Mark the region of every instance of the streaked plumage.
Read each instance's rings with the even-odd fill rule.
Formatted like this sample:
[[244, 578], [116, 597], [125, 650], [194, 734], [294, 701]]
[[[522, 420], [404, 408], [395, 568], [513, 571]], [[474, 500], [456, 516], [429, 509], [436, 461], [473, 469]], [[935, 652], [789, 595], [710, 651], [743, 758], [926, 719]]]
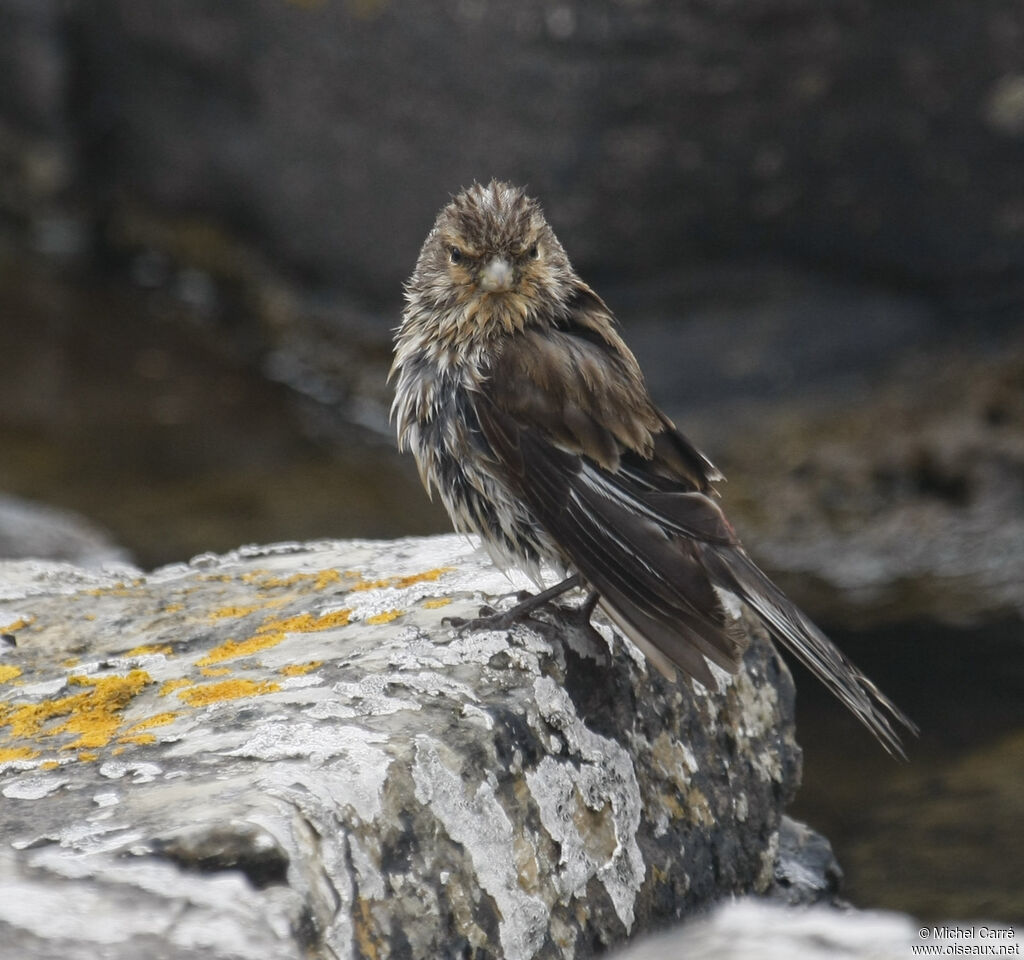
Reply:
[[401, 448], [412, 450], [428, 493], [438, 492], [457, 530], [479, 534], [501, 567], [519, 566], [535, 577], [542, 561], [581, 576], [611, 620], [670, 678], [677, 668], [706, 685], [713, 683], [707, 660], [735, 673], [745, 650], [745, 632], [729, 607], [734, 596], [756, 612], [773, 636], [803, 661], [891, 752], [903, 755], [894, 722], [913, 730], [913, 725], [751, 561], [712, 495], [721, 474], [653, 404], [636, 360], [619, 335], [608, 307], [576, 274], [536, 202], [515, 187], [495, 181], [466, 189], [442, 210], [426, 240], [406, 289], [407, 305], [396, 337], [393, 414]]

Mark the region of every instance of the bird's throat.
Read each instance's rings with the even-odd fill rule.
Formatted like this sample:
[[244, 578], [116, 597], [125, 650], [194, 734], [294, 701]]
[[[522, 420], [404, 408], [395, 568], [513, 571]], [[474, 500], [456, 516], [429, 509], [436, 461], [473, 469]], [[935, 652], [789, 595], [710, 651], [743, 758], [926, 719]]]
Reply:
[[530, 310], [527, 298], [516, 292], [504, 292], [499, 294], [491, 293], [482, 294], [474, 298], [466, 305], [460, 332], [464, 336], [470, 338], [522, 332], [529, 322]]

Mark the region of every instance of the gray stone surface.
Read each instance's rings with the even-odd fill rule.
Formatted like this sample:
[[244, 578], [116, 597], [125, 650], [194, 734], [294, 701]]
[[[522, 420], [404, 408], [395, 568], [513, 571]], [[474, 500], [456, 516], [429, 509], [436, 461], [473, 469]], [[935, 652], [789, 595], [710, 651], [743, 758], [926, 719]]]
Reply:
[[709, 916], [695, 920], [672, 932], [648, 939], [615, 954], [615, 960], [766, 960], [834, 960], [837, 956], [854, 960], [907, 960], [914, 944], [927, 944], [929, 939], [916, 936], [920, 925], [909, 916], [894, 913], [842, 911], [824, 906], [811, 909], [789, 908], [762, 901], [744, 899], [717, 907]]
[[482, 600], [507, 592], [510, 583], [458, 537], [387, 542], [347, 541], [245, 549], [143, 574], [127, 566], [95, 570], [35, 561], [0, 562], [0, 627], [6, 636], [0, 666], [0, 940], [20, 957], [232, 957], [582, 957], [678, 918], [724, 895], [769, 890], [775, 874], [781, 812], [799, 782], [800, 753], [793, 740], [791, 679], [763, 636], [756, 636], [739, 677], [718, 676], [718, 690], [666, 683], [605, 627], [598, 636], [574, 631], [555, 616], [530, 628], [456, 634], [441, 622], [445, 615], [473, 615]]
[[806, 825], [785, 815], [780, 823], [779, 851], [775, 867], [773, 884], [768, 893], [773, 899], [792, 906], [825, 903], [835, 906], [846, 905], [839, 898], [843, 875], [828, 839]]
[[644, 940], [613, 955], [616, 960], [754, 960], [832, 960], [839, 957], [851, 960], [905, 960], [916, 955], [958, 956], [1015, 955], [1024, 932], [1010, 924], [978, 921], [922, 922], [906, 914], [884, 911], [839, 910], [825, 906], [794, 908], [748, 897], [725, 904], [669, 933]]
[[114, 562], [127, 562], [130, 558], [128, 551], [116, 546], [107, 533], [75, 513], [0, 493], [0, 558], [7, 559], [31, 558], [61, 560], [89, 567], [95, 567]]

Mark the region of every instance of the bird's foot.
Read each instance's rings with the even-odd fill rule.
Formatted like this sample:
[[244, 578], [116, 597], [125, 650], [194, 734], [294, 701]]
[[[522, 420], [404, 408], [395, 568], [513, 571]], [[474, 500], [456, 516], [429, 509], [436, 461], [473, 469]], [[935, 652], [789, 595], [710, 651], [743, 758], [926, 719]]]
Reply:
[[582, 642], [586, 647], [596, 650], [606, 650], [605, 640], [592, 624], [592, 616], [600, 595], [596, 592], [590, 592], [582, 604], [575, 606], [562, 606], [558, 608], [561, 619], [569, 629], [577, 631]]
[[459, 633], [486, 630], [507, 630], [517, 623], [527, 623], [536, 622], [529, 612], [523, 612], [518, 609], [518, 605], [505, 612], [499, 612], [489, 605], [485, 605], [480, 608], [478, 617], [473, 618], [451, 617], [443, 618], [442, 623], [455, 628]]
[[[474, 630], [506, 630], [517, 623], [536, 622], [532, 616], [533, 612], [569, 590], [580, 585], [579, 575], [574, 575], [549, 588], [534, 595], [522, 590], [517, 596], [518, 603], [507, 611], [499, 612], [486, 604], [480, 610], [480, 617], [469, 619], [454, 617], [446, 617], [441, 621], [461, 631]], [[586, 605], [592, 610], [593, 605], [588, 598]], [[589, 620], [589, 610], [587, 616]]]
[[560, 607], [563, 616], [570, 624], [596, 636], [600, 636], [592, 625], [591, 619], [600, 595], [595, 591], [589, 593], [582, 604], [572, 607]]

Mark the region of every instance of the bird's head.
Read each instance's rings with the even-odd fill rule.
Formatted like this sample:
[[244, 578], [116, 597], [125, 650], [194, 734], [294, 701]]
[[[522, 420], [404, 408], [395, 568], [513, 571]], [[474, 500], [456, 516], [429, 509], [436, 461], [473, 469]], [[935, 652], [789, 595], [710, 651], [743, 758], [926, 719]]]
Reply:
[[544, 217], [539, 204], [517, 187], [493, 180], [485, 186], [476, 183], [456, 196], [440, 213], [424, 245], [414, 273], [406, 288], [409, 309], [423, 318], [428, 312], [438, 326], [436, 334], [457, 341], [473, 337], [515, 332], [532, 323], [555, 319], [569, 294], [573, 272], [564, 251]]

